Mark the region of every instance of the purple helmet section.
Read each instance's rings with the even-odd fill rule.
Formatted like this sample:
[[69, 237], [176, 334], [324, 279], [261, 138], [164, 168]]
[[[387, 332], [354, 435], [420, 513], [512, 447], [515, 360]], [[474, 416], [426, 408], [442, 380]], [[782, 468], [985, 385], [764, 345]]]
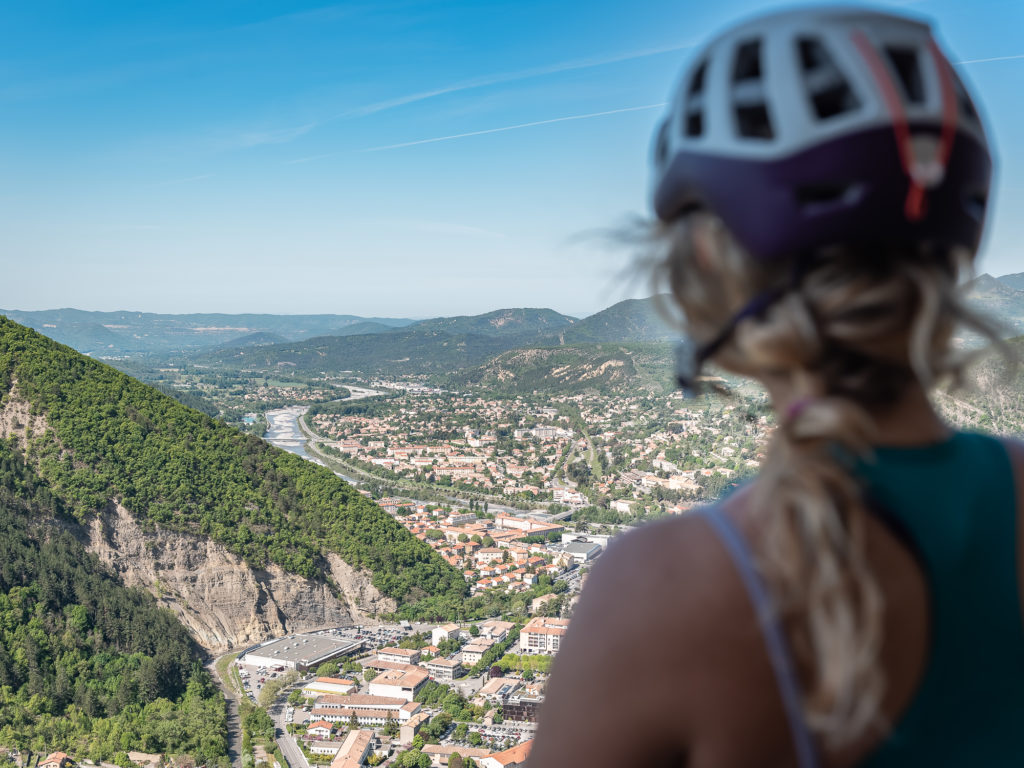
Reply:
[[[885, 126], [829, 141], [779, 160], [753, 160], [680, 151], [673, 157], [654, 195], [654, 209], [660, 219], [670, 221], [693, 207], [704, 208], [719, 216], [740, 244], [758, 261], [773, 261], [834, 244], [924, 241], [976, 249], [981, 234], [992, 165], [987, 149], [968, 133], [957, 131], [942, 183], [927, 191], [925, 215], [917, 221], [908, 220], [904, 208], [910, 182], [901, 164], [892, 126]], [[909, 125], [912, 132], [938, 133], [934, 125]], [[829, 190], [844, 193], [828, 200]]]

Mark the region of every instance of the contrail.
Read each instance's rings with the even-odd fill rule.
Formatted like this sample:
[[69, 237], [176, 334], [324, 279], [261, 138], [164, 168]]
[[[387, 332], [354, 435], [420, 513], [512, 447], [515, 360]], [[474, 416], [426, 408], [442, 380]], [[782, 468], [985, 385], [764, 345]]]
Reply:
[[616, 114], [654, 109], [666, 106], [666, 102], [652, 104], [556, 118], [482, 130], [406, 142], [369, 148], [362, 150], [364, 152], [382, 151], [476, 136], [563, 122], [587, 119]]
[[606, 56], [572, 60], [511, 72], [485, 76], [433, 89], [373, 103], [352, 109], [335, 117], [363, 116], [452, 93], [564, 72], [596, 67], [664, 54], [692, 48], [694, 43], [688, 42], [677, 45], [637, 50]]
[[1011, 55], [987, 58], [974, 59], [970, 60], [963, 60], [956, 63], [963, 65], [968, 64], [985, 63], [989, 62], [1011, 60], [1020, 59], [1024, 59], [1024, 54], [1018, 54], [1014, 55]]

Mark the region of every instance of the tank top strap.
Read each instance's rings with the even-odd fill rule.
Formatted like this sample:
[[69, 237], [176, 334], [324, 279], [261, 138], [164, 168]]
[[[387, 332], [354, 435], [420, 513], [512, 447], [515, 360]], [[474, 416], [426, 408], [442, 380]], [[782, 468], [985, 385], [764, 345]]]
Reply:
[[718, 506], [710, 506], [698, 511], [709, 523], [729, 555], [744, 585], [755, 612], [773, 670], [785, 713], [790, 726], [798, 768], [819, 768], [821, 764], [815, 743], [803, 714], [801, 690], [792, 654], [766, 585], [757, 570], [752, 552], [743, 534]]

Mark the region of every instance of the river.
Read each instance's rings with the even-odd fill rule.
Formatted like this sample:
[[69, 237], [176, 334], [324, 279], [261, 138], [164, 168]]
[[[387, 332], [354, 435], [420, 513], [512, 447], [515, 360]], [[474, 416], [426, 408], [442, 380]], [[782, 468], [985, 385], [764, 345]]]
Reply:
[[[299, 419], [310, 409], [309, 405], [296, 405], [268, 411], [264, 414], [269, 426], [263, 437], [269, 443], [322, 466], [325, 464], [319, 459], [308, 454], [306, 450], [307, 439], [299, 424]], [[355, 400], [381, 394], [379, 391], [355, 386], [347, 386], [350, 396], [333, 402]], [[341, 477], [352, 484], [355, 480], [336, 472]]]

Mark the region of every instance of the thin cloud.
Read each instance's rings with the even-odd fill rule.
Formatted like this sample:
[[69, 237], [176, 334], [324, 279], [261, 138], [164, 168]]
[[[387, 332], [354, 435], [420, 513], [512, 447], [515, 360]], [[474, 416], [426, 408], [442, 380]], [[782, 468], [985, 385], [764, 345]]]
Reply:
[[480, 77], [446, 86], [377, 102], [352, 109], [336, 117], [365, 116], [398, 107], [452, 93], [554, 74], [601, 66], [684, 50], [693, 47], [694, 43], [686, 43], [678, 45], [630, 51], [603, 57], [594, 57], [566, 61], [544, 66]]
[[[281, 137], [271, 141], [256, 141], [243, 146], [253, 146], [266, 143], [287, 143], [324, 124], [340, 119], [365, 117], [396, 108], [453, 93], [482, 88], [560, 73], [602, 66], [685, 50], [694, 46], [693, 41], [677, 45], [636, 50], [605, 56], [570, 60], [543, 66], [479, 77], [434, 89], [409, 94], [356, 107], [295, 129], [280, 130]], [[288, 162], [294, 164], [332, 156], [328, 154], [301, 158]]]
[[666, 101], [661, 103], [622, 108], [598, 112], [567, 116], [482, 130], [380, 146], [364, 149], [363, 152], [373, 152], [397, 149], [426, 144], [442, 142], [476, 136], [517, 130], [527, 128], [570, 121], [583, 120], [617, 114], [641, 111], [665, 107]]
[[277, 144], [288, 143], [312, 130], [321, 123], [313, 121], [300, 126], [266, 131], [258, 131], [241, 134], [238, 138], [238, 144], [246, 148], [270, 144]]
[[973, 59], [969, 60], [963, 60], [956, 63], [962, 65], [982, 63], [1011, 60], [1024, 59], [1024, 54], [1017, 54], [1015, 55], [1010, 55], [986, 58]]

